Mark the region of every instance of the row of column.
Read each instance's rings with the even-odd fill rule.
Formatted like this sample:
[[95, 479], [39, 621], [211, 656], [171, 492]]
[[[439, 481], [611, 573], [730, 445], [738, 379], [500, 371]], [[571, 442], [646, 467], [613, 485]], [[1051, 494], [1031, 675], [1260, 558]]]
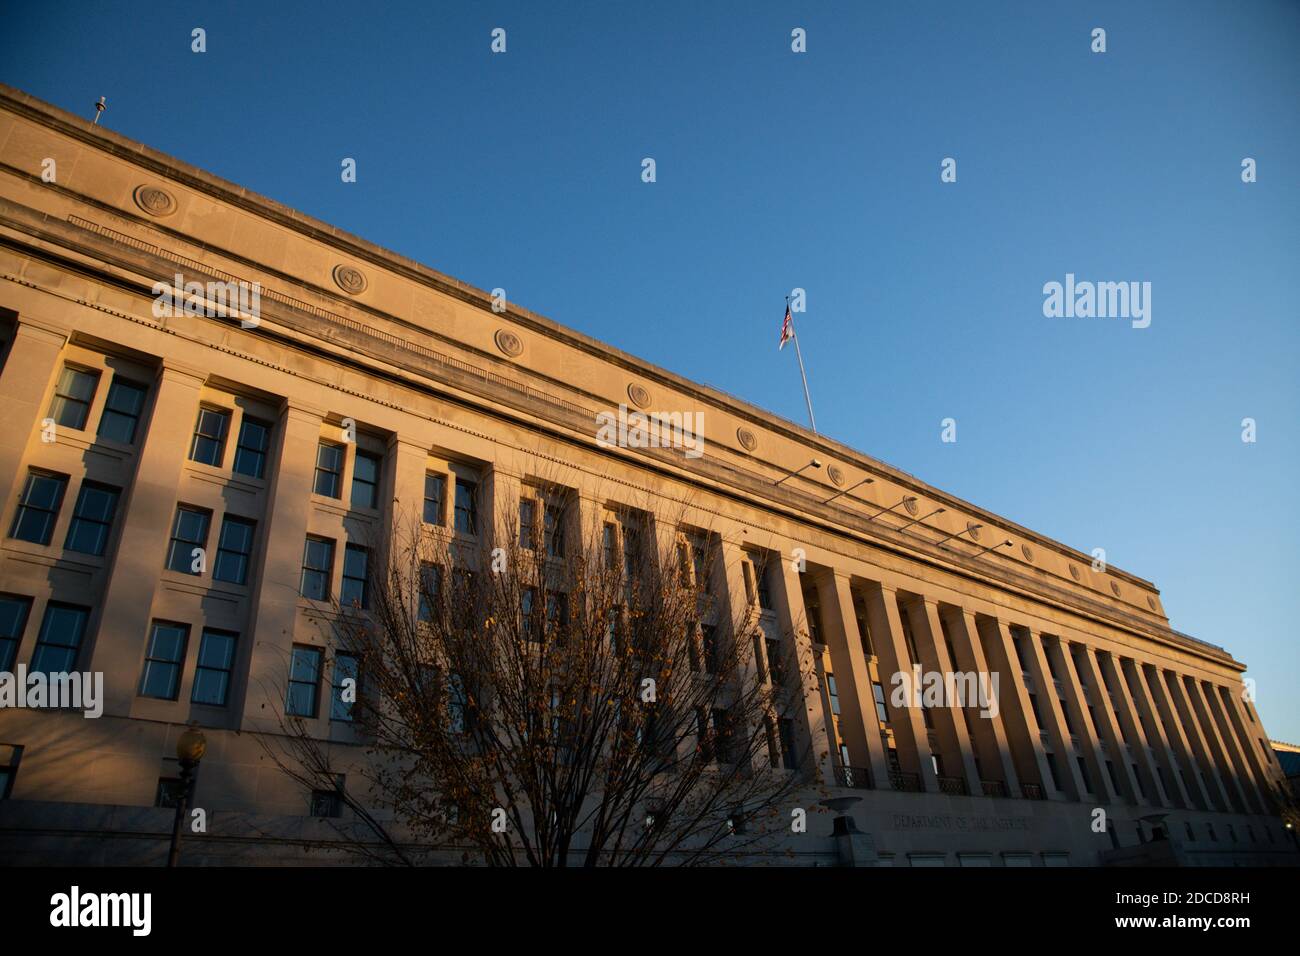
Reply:
[[[837, 744], [844, 743], [855, 766], [868, 769], [877, 789], [896, 777], [877, 715], [869, 664], [877, 663], [887, 701], [893, 694], [892, 674], [911, 673], [915, 663], [925, 672], [998, 675], [998, 701], [985, 717], [975, 701], [949, 700], [931, 710], [928, 724], [922, 708], [887, 706], [898, 764], [928, 791], [1015, 796], [1269, 814], [1276, 773], [1257, 724], [1234, 688], [1126, 657], [1118, 658], [1077, 639], [1065, 640], [976, 613], [827, 568], [817, 571], [813, 581], [836, 680], [841, 711], [838, 742], [824, 694], [813, 687], [809, 744], [817, 751], [823, 779], [834, 780]], [[789, 633], [798, 633], [807, 616], [800, 576], [787, 562], [780, 562], [776, 613]], [[854, 597], [860, 596], [875, 662], [868, 659]], [[1022, 668], [1016, 640], [1026, 658]]]

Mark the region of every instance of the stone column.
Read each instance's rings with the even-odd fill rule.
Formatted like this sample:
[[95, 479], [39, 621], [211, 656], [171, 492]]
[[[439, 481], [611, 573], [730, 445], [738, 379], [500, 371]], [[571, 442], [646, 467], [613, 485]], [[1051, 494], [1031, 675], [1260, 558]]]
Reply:
[[1166, 686], [1166, 691], [1187, 736], [1190, 747], [1190, 752], [1199, 768], [1212, 798], [1211, 807], [1231, 813], [1233, 807], [1226, 786], [1214, 761], [1208, 741], [1192, 709], [1191, 704], [1179, 675], [1172, 670], [1158, 670], [1157, 675]]
[[[166, 411], [152, 415], [149, 428], [142, 436], [134, 481], [118, 511], [123, 520], [117, 552], [105, 589], [101, 620], [113, 622], [111, 628], [101, 628], [94, 641], [93, 670], [104, 671], [106, 714], [128, 714], [137, 690], [153, 605], [160, 583], [177, 503], [179, 485], [193, 434], [205, 372], [165, 360], [155, 386], [154, 409]], [[209, 527], [207, 543], [209, 574], [219, 529]]]
[[1078, 732], [1078, 754], [1084, 758], [1096, 779], [1092, 792], [1104, 802], [1114, 802], [1120, 797], [1110, 779], [1105, 767], [1105, 757], [1098, 734], [1098, 730], [1091, 721], [1086, 698], [1067, 642], [1058, 636], [1050, 651], [1058, 665], [1067, 705]]
[[1083, 801], [1087, 793], [1075, 759], [1073, 739], [1065, 722], [1063, 710], [1046, 656], [1039, 633], [1027, 629], [1027, 649], [1032, 678], [1038, 693], [1040, 709], [1048, 723], [1047, 731], [1058, 759], [1057, 764], [1067, 794], [1073, 799]]
[[828, 637], [831, 658], [837, 682], [841, 709], [840, 729], [854, 766], [868, 768], [875, 789], [888, 789], [888, 771], [876, 713], [870, 674], [853, 605], [851, 582], [848, 574], [832, 569], [824, 573], [817, 581], [824, 619], [822, 623]]
[[937, 793], [938, 783], [932, 764], [929, 738], [920, 709], [911, 706], [899, 707], [894, 703], [895, 675], [912, 673], [910, 655], [904, 637], [899, 613], [896, 588], [887, 584], [878, 584], [866, 589], [866, 600], [869, 624], [872, 632], [877, 638], [877, 649], [883, 665], [881, 674], [896, 742], [900, 764], [905, 771], [918, 774], [924, 790]]
[[[1114, 722], [1110, 724], [1110, 732], [1119, 736], [1115, 746], [1131, 755], [1136, 766], [1136, 777], [1131, 766], [1128, 778], [1135, 787], [1139, 802], [1161, 806], [1173, 806], [1164, 794], [1158, 774], [1153, 767], [1146, 736], [1133, 704], [1126, 682], [1116, 669], [1112, 657], [1084, 646], [1084, 665], [1088, 670], [1090, 680], [1098, 681], [1101, 691], [1110, 697], [1114, 708]], [[1144, 798], [1140, 795], [1144, 792], [1148, 795]]]
[[1192, 711], [1207, 743], [1211, 763], [1218, 773], [1220, 782], [1229, 800], [1229, 806], [1235, 805], [1241, 812], [1250, 813], [1250, 804], [1241, 785], [1241, 780], [1233, 765], [1218, 727], [1208, 710], [1199, 681], [1189, 676], [1185, 677], [1179, 676], [1179, 680], [1191, 706]]
[[[982, 752], [985, 773], [991, 779], [1000, 779], [1006, 788], [1008, 796], [1020, 797], [1020, 786], [1003, 717], [1002, 707], [1005, 680], [1015, 681], [1013, 675], [1005, 673], [999, 676], [996, 693], [991, 695], [988, 716], [982, 716], [978, 707], [973, 721], [975, 738], [973, 744]], [[994, 673], [985, 657], [974, 614], [967, 609], [950, 612], [947, 618], [957, 659], [954, 663], [959, 669], [974, 673], [983, 679], [991, 681]]]
[[60, 356], [68, 336], [67, 331], [49, 323], [39, 323], [20, 317], [14, 339], [0, 375], [0, 501], [5, 518], [12, 514], [12, 507], [25, 476], [21, 469], [29, 443], [40, 441], [41, 424], [47, 414], [50, 389], [60, 367]]
[[[242, 708], [245, 729], [272, 730], [283, 713], [287, 676], [298, 619], [302, 565], [306, 536], [310, 522], [316, 456], [325, 410], [291, 399], [286, 402], [277, 425], [278, 450], [269, 493], [265, 552], [253, 596], [249, 635], [241, 635], [240, 659], [248, 680], [235, 682], [232, 707]], [[336, 566], [343, 555], [335, 553]]]
[[1178, 757], [1184, 783], [1187, 789], [1193, 793], [1197, 806], [1202, 809], [1214, 810], [1218, 808], [1211, 798], [1209, 790], [1197, 764], [1188, 728], [1178, 718], [1175, 712], [1173, 700], [1160, 672], [1154, 665], [1140, 664], [1138, 672], [1154, 701], [1167, 734], [1172, 738], [1171, 743]]
[[1077, 648], [1078, 654], [1067, 654], [1071, 659], [1072, 668], [1077, 669], [1081, 684], [1085, 681], [1092, 696], [1092, 712], [1095, 716], [1094, 730], [1106, 744], [1101, 750], [1103, 757], [1109, 757], [1114, 766], [1122, 797], [1135, 805], [1144, 805], [1150, 801], [1142, 796], [1143, 791], [1133, 768], [1133, 761], [1129, 759], [1131, 750], [1112, 710], [1109, 691], [1095, 658], [1092, 648], [1081, 642], [1075, 642], [1069, 650]]
[[[1174, 804], [1188, 809], [1205, 807], [1208, 803], [1202, 788], [1190, 786], [1180, 765], [1186, 761], [1186, 744], [1176, 723], [1170, 723], [1168, 729], [1162, 716], [1164, 709], [1161, 705], [1163, 695], [1158, 699], [1147, 679], [1145, 665], [1125, 657], [1120, 665], [1134, 694], [1134, 700], [1148, 729], [1158, 761], [1168, 772], [1168, 783], [1172, 791], [1166, 794]], [[1195, 780], [1200, 778], [1193, 773]]]
[[1257, 733], [1251, 729], [1257, 727], [1246, 712], [1242, 686], [1228, 687], [1218, 687], [1221, 704], [1235, 731], [1250, 764], [1254, 769], [1267, 812], [1271, 814], [1276, 797], [1275, 792], [1280, 782], [1280, 773], [1271, 750], [1267, 749], [1260, 737], [1264, 733], [1261, 727]]
[[[1050, 784], [1051, 777], [1042, 740], [1042, 731], [1034, 720], [1024, 673], [1019, 661], [1008, 626], [1004, 621], [986, 618], [982, 621], [976, 618], [976, 630], [985, 637], [989, 651], [989, 667], [1001, 669], [1000, 690], [1003, 720], [1008, 733], [1007, 741], [1011, 749], [1018, 775], [1023, 782], [1038, 784], [1047, 799], [1062, 800], [1064, 796]], [[1013, 695], [1008, 704], [1006, 693], [1008, 686]]]
[[1269, 813], [1266, 792], [1246, 751], [1224, 709], [1219, 686], [1208, 681], [1199, 684], [1209, 710], [1219, 730], [1224, 746], [1230, 757], [1241, 789], [1247, 796], [1249, 805], [1257, 812]]
[[[978, 795], [983, 792], [961, 701], [949, 701], [947, 705], [936, 710], [938, 728], [951, 758], [945, 774], [964, 780], [967, 794]], [[936, 672], [946, 679], [957, 667], [950, 661], [936, 600], [923, 596], [915, 606], [919, 612], [920, 634], [915, 634], [923, 670]]]
[[775, 584], [772, 595], [778, 620], [793, 652], [791, 656], [796, 667], [805, 718], [803, 746], [809, 747], [810, 760], [805, 762], [814, 768], [823, 784], [830, 785], [835, 780], [831, 753], [829, 724], [830, 716], [824, 707], [814, 650], [808, 631], [806, 611], [802, 593], [800, 574], [793, 567], [786, 548], [770, 570]]

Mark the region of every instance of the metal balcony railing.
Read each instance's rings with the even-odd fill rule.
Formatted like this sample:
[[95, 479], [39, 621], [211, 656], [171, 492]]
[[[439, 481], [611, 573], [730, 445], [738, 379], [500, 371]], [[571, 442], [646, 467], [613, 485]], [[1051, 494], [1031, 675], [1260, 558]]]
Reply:
[[855, 789], [874, 789], [869, 768], [861, 767], [835, 766], [836, 780], [839, 786]]
[[938, 776], [937, 778], [940, 792], [952, 795], [965, 795], [969, 792], [964, 778], [948, 776]]
[[1041, 785], [1025, 782], [1021, 784], [1022, 795], [1025, 799], [1034, 800], [1041, 800], [1046, 799]]
[[981, 785], [984, 795], [990, 797], [998, 797], [1003, 798], [1007, 797], [1007, 789], [1005, 783], [1000, 781], [981, 780]]
[[925, 792], [920, 774], [898, 770], [892, 770], [889, 774], [891, 786], [894, 790], [908, 792]]

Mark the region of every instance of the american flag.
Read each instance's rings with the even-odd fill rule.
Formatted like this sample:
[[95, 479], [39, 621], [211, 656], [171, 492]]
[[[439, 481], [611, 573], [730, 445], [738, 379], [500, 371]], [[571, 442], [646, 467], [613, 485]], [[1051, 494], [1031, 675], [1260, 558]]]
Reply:
[[778, 350], [783, 349], [784, 345], [792, 338], [793, 331], [792, 326], [792, 317], [789, 304], [787, 302], [787, 308], [785, 314], [779, 343]]

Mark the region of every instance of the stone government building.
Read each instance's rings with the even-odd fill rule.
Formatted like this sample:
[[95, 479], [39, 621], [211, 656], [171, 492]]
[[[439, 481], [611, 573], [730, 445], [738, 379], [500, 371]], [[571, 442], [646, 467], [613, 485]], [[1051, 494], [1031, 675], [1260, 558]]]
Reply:
[[[1171, 630], [1155, 585], [1003, 519], [827, 438], [513, 306], [498, 314], [486, 294], [7, 87], [0, 87], [0, 667], [103, 672], [105, 713], [98, 720], [62, 710], [0, 709], [0, 858], [12, 862], [161, 863], [170, 829], [176, 734], [196, 720], [209, 738], [195, 799], [209, 813], [209, 833], [186, 839], [187, 862], [312, 862], [301, 842], [328, 833], [329, 794], [305, 794], [268, 762], [254, 738], [286, 700], [265, 681], [292, 661], [313, 726], [346, 767], [360, 747], [331, 704], [338, 668], [318, 626], [327, 607], [302, 593], [346, 594], [370, 558], [365, 547], [407, 507], [422, 509], [434, 534], [471, 540], [495, 501], [521, 495], [560, 462], [584, 514], [618, 527], [630, 507], [658, 499], [715, 536], [730, 591], [757, 595], [769, 639], [805, 641], [818, 669], [790, 746], [819, 755], [821, 777], [860, 801], [847, 811], [864, 834], [854, 861], [887, 865], [1295, 864], [1295, 844], [1276, 814], [1283, 775], [1241, 681], [1244, 667], [1225, 650]], [[926, 671], [996, 672], [1002, 677], [999, 713], [987, 720], [963, 708], [892, 708], [889, 677], [917, 663]], [[706, 454], [599, 446], [596, 415], [620, 406], [704, 413]], [[192, 314], [155, 316], [155, 282], [260, 282], [260, 322]], [[831, 865], [841, 860], [828, 815], [814, 815], [778, 862]], [[200, 575], [186, 566], [193, 545], [211, 556]], [[1111, 832], [1092, 832], [1092, 808], [1106, 808]], [[781, 559], [799, 548], [807, 554], [803, 574]]]

